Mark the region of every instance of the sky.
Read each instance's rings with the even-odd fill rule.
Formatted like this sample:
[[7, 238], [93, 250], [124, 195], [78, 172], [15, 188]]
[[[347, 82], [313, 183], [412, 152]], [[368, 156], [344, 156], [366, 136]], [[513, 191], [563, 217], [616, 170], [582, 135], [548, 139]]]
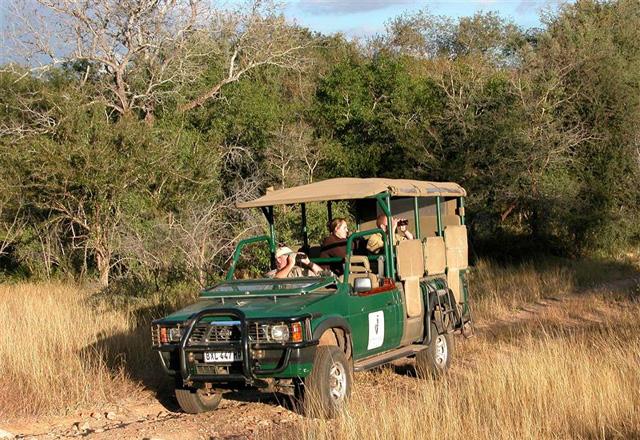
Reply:
[[493, 11], [525, 28], [540, 27], [540, 12], [544, 9], [555, 8], [561, 0], [396, 0], [291, 0], [284, 3], [287, 17], [311, 29], [327, 34], [340, 32], [350, 37], [366, 37], [383, 31], [387, 21], [405, 12], [414, 12], [425, 9], [434, 15], [442, 15], [454, 18], [469, 16], [481, 11]]
[[[409, 13], [425, 10], [434, 15], [441, 15], [456, 18], [472, 15], [481, 11], [493, 11], [525, 28], [540, 27], [540, 13], [543, 9], [556, 8], [560, 2], [573, 0], [280, 0], [279, 4], [283, 5], [284, 13], [289, 19], [318, 32], [329, 34], [340, 32], [351, 38], [364, 38], [383, 32], [387, 21], [404, 13]], [[0, 0], [0, 28], [4, 29], [10, 22], [7, 12], [5, 0]], [[232, 8], [241, 4], [246, 4], [247, 0], [210, 0], [216, 5]], [[4, 32], [0, 32], [0, 63], [4, 60], [5, 51], [9, 46], [4, 39]]]

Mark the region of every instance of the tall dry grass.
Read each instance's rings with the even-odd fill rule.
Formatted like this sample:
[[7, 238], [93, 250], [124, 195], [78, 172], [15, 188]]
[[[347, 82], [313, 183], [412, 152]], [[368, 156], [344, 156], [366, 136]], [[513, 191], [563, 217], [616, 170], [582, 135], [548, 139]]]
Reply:
[[96, 407], [140, 392], [143, 382], [152, 380], [157, 361], [150, 351], [148, 317], [141, 315], [142, 307], [121, 307], [116, 309], [102, 302], [93, 300], [89, 290], [68, 284], [54, 283], [32, 284], [0, 285], [0, 397], [0, 418], [58, 413], [81, 407]]
[[480, 260], [472, 270], [470, 281], [470, 291], [472, 309], [474, 313], [474, 319], [481, 321], [487, 321], [511, 312], [520, 305], [532, 302], [549, 297], [561, 297], [575, 290], [575, 270], [563, 265], [553, 265], [540, 268], [530, 262], [507, 267], [485, 260]]
[[[530, 264], [507, 268], [482, 261], [473, 277], [475, 316], [483, 324], [475, 339], [456, 338], [457, 348], [453, 367], [447, 376], [436, 380], [420, 380], [412, 376], [412, 363], [357, 375], [354, 394], [345, 411], [334, 421], [306, 419], [292, 431], [274, 431], [271, 436], [275, 438], [321, 440], [330, 439], [551, 439], [640, 438], [640, 336], [638, 323], [640, 287], [625, 292], [606, 290], [569, 295], [574, 290], [576, 275], [586, 278], [579, 267], [536, 269]], [[539, 307], [529, 308], [530, 302], [539, 302]], [[598, 280], [606, 279], [599, 273]]]
[[[305, 420], [293, 431], [285, 434], [285, 438], [318, 440], [329, 439], [509, 439], [640, 438], [640, 337], [638, 333], [637, 318], [640, 308], [636, 303], [624, 308], [619, 307], [602, 322], [569, 320], [569, 315], [583, 313], [587, 315], [593, 312], [590, 307], [580, 311], [578, 305], [565, 317], [571, 324], [566, 326], [558, 315], [547, 321], [535, 320], [526, 324], [501, 327], [458, 344], [459, 352], [453, 369], [446, 377], [435, 380], [423, 380], [405, 377], [406, 370], [389, 368], [360, 375], [354, 394], [346, 411], [335, 421]], [[593, 298], [594, 302], [606, 309], [606, 301]]]
[[[309, 439], [482, 438], [640, 438], [640, 369], [640, 340], [637, 323], [640, 306], [633, 295], [593, 294], [586, 298], [567, 294], [575, 289], [575, 268], [549, 266], [543, 270], [530, 265], [506, 267], [480, 262], [471, 280], [475, 319], [483, 326], [476, 339], [459, 340], [453, 368], [449, 376], [437, 381], [421, 381], [391, 368], [356, 375], [355, 393], [347, 411], [336, 420], [328, 422], [306, 419], [284, 435], [288, 437]], [[141, 393], [144, 387], [155, 389], [164, 377], [149, 346], [149, 320], [163, 314], [160, 298], [119, 302], [110, 297], [98, 297], [85, 288], [58, 283], [30, 284], [0, 285], [0, 419], [64, 412], [78, 408], [93, 408]], [[550, 296], [570, 302], [524, 320], [504, 320], [524, 305]]]

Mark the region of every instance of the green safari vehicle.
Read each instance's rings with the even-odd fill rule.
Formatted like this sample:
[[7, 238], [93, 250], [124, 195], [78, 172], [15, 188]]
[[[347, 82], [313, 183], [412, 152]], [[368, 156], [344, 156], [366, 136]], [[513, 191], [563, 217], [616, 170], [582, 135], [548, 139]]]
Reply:
[[[450, 366], [454, 349], [453, 334], [470, 331], [467, 235], [464, 212], [465, 189], [454, 183], [376, 178], [335, 178], [292, 188], [269, 190], [261, 198], [238, 204], [238, 208], [261, 208], [268, 223], [268, 234], [242, 240], [238, 243], [225, 281], [202, 291], [196, 303], [152, 323], [152, 343], [167, 374], [174, 376], [176, 398], [184, 412], [197, 413], [217, 408], [224, 391], [251, 387], [285, 390], [296, 396], [305, 412], [325, 417], [333, 417], [351, 392], [353, 371], [362, 371], [405, 357], [415, 357], [415, 368], [420, 376], [442, 374]], [[302, 220], [301, 249], [316, 264], [344, 265], [341, 277], [325, 270], [318, 276], [287, 278], [235, 279], [235, 269], [246, 245], [266, 246], [274, 269], [277, 244], [273, 207], [278, 205], [299, 205]], [[345, 258], [319, 258], [320, 247], [311, 245], [307, 235], [307, 203], [326, 203], [328, 220], [332, 220], [332, 204], [336, 201], [349, 201], [356, 219], [356, 231], [347, 238]], [[399, 241], [377, 225], [383, 217], [390, 226], [394, 217], [407, 219], [414, 238]], [[372, 234], [380, 234], [385, 246], [376, 254], [369, 253], [364, 245]]]

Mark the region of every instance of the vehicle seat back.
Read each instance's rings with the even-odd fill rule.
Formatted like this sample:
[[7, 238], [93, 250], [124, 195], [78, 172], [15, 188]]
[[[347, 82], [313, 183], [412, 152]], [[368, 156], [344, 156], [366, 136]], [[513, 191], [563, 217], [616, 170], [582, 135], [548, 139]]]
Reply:
[[448, 269], [466, 269], [468, 266], [467, 230], [465, 225], [459, 225], [457, 226], [446, 226], [444, 232], [444, 239], [446, 250], [446, 264]]
[[445, 272], [446, 266], [446, 254], [445, 243], [443, 237], [435, 236], [437, 237], [427, 237], [423, 242], [423, 246], [425, 265], [425, 270], [428, 275], [441, 274]]
[[410, 318], [420, 317], [423, 313], [423, 300], [420, 288], [420, 279], [424, 273], [424, 261], [422, 243], [419, 239], [401, 241], [396, 248], [397, 256], [398, 277], [402, 280], [404, 287], [405, 303], [406, 315]]
[[379, 283], [377, 275], [371, 272], [370, 265], [368, 257], [364, 256], [352, 255], [350, 261], [348, 283], [354, 286], [354, 280], [357, 278], [369, 278], [371, 281], [372, 287], [375, 288], [379, 286]]
[[447, 226], [444, 231], [444, 238], [446, 249], [447, 277], [447, 282], [458, 304], [462, 301], [462, 287], [460, 281], [460, 270], [466, 269], [468, 265], [467, 230], [465, 225], [459, 225], [457, 226]]
[[422, 243], [420, 240], [415, 239], [413, 240], [404, 240], [399, 242], [396, 248], [397, 258], [397, 269], [398, 275], [401, 280], [411, 277], [422, 277], [424, 273], [424, 261]]

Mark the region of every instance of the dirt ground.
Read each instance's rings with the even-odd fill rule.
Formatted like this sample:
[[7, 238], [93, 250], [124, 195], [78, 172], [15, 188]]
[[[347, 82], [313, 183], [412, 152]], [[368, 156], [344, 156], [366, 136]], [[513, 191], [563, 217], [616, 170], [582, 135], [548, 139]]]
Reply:
[[[0, 422], [0, 438], [48, 439], [67, 438], [110, 439], [114, 438], [133, 439], [227, 439], [259, 439], [270, 433], [277, 438], [277, 432], [293, 429], [303, 419], [285, 395], [244, 391], [225, 394], [218, 411], [196, 415], [184, 414], [169, 392], [159, 394], [148, 392], [141, 397], [93, 412], [79, 412], [70, 415], [34, 420], [13, 421], [9, 423]], [[582, 307], [603, 289], [616, 290], [635, 285], [639, 280], [627, 280], [603, 286], [592, 291], [563, 297], [551, 297], [520, 308], [516, 313], [493, 322], [482, 322], [475, 325], [475, 337], [468, 339], [456, 335], [456, 368], [463, 368], [473, 360], [474, 346], [491, 337], [503, 327], [534, 322], [553, 315], [564, 314]], [[412, 360], [400, 360], [390, 367], [355, 374], [355, 386], [361, 394], [370, 392], [372, 396], [389, 389], [410, 391], [419, 387], [419, 380], [415, 376]], [[606, 311], [596, 310], [583, 316], [574, 316], [573, 320], [595, 321], [607, 319]]]

